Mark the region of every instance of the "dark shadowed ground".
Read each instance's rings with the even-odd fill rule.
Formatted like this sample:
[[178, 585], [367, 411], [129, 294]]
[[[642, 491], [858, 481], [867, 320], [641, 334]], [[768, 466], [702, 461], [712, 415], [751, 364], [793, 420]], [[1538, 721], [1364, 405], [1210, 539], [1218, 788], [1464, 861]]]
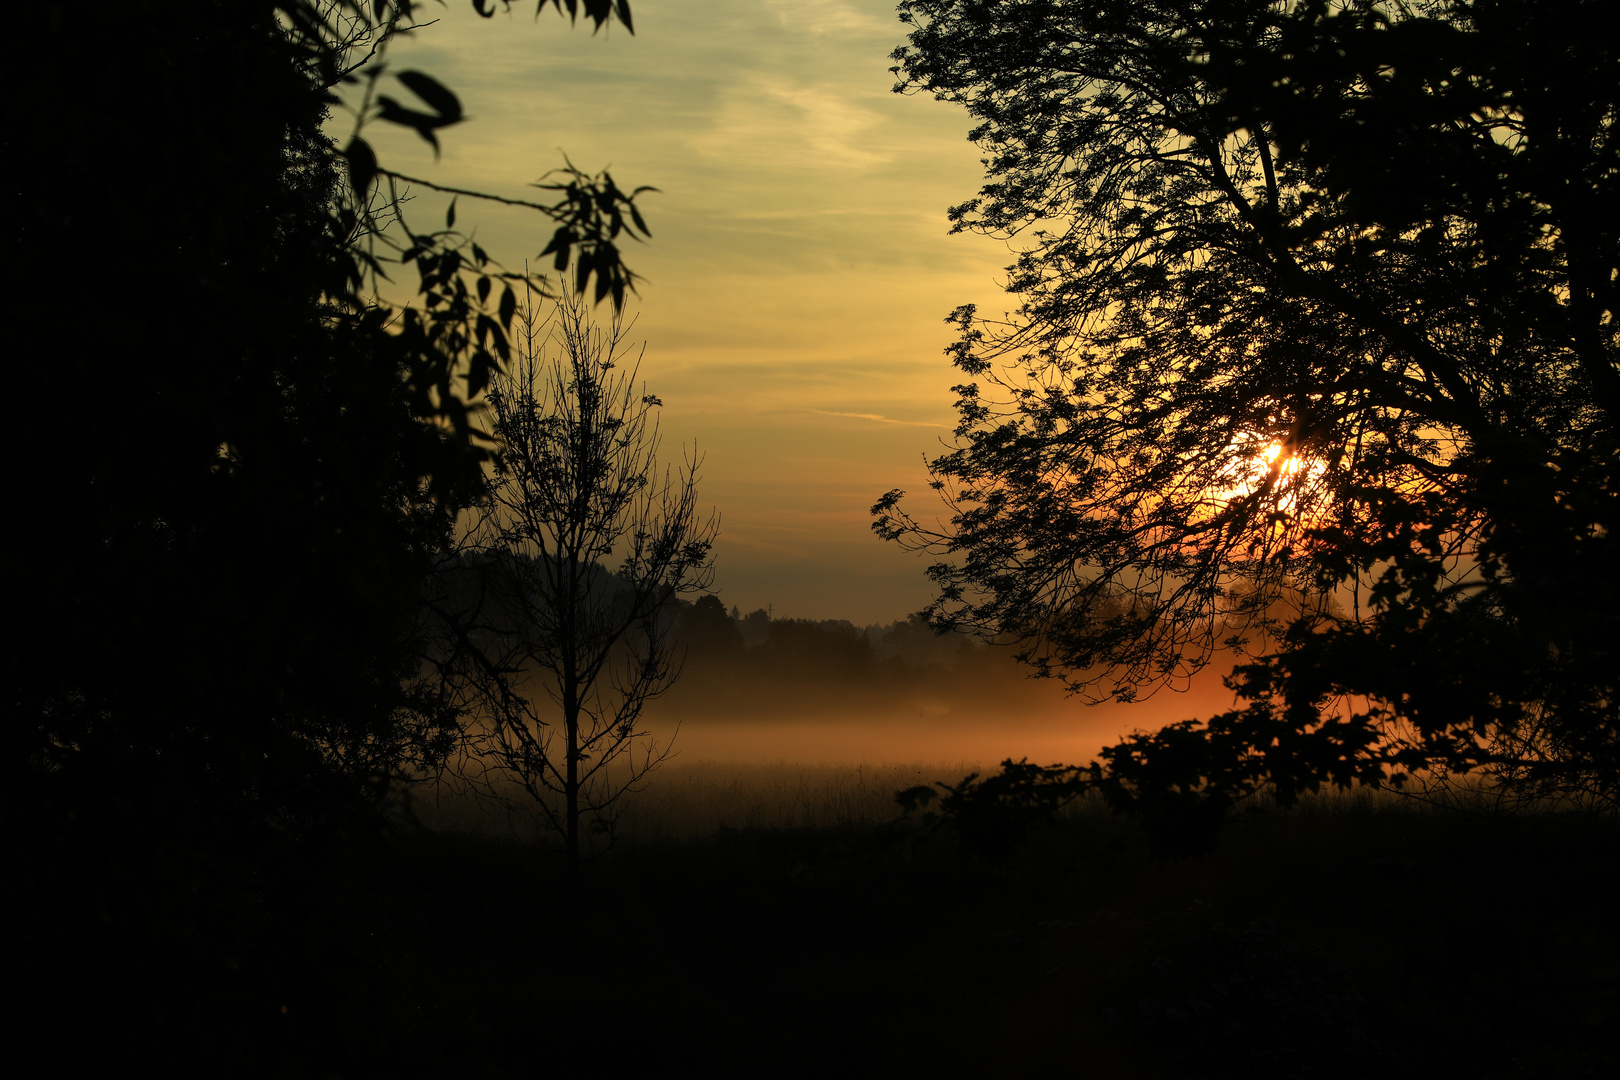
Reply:
[[[264, 845], [234, 861], [195, 862], [180, 839], [130, 833], [95, 871], [31, 867], [57, 902], [26, 919], [24, 1020], [37, 1041], [76, 1063], [153, 1075], [530, 1076], [568, 1066], [616, 1071], [705, 1068], [779, 1075], [927, 1070], [1025, 1076], [1047, 1069], [1106, 1076], [1612, 1076], [1620, 944], [1613, 924], [1611, 871], [1620, 848], [1613, 824], [1561, 817], [1486, 818], [1373, 801], [1327, 800], [1299, 812], [1246, 814], [1208, 856], [1156, 862], [1128, 827], [1094, 808], [1006, 846], [966, 849], [950, 834], [871, 824], [855, 783], [811, 776], [796, 787], [848, 812], [816, 826], [645, 830], [588, 870], [573, 918], [560, 865], [500, 836], [401, 830], [392, 836]], [[767, 775], [754, 790], [795, 790], [792, 780]]]

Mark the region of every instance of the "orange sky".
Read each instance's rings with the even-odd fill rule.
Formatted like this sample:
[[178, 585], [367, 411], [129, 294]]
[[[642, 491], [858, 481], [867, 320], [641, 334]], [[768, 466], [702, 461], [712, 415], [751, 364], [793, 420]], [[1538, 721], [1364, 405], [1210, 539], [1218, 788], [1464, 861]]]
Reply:
[[[643, 377], [662, 401], [667, 455], [694, 438], [706, 456], [699, 496], [722, 513], [716, 588], [745, 611], [771, 604], [777, 616], [888, 621], [920, 608], [930, 597], [920, 560], [874, 538], [866, 509], [892, 486], [921, 493], [914, 510], [933, 510], [920, 463], [955, 422], [949, 386], [959, 380], [941, 352], [952, 336], [942, 317], [962, 302], [998, 305], [1006, 247], [979, 237], [947, 236], [946, 207], [975, 193], [982, 175], [964, 111], [927, 99], [894, 95], [887, 54], [904, 39], [890, 0], [634, 0], [637, 33], [596, 35], [547, 13], [536, 23], [527, 2], [492, 20], [479, 20], [465, 0], [423, 10], [442, 21], [393, 47], [392, 67], [424, 69], [458, 92], [470, 121], [442, 132], [440, 161], [412, 133], [376, 125], [366, 131], [386, 165], [445, 184], [538, 198], [526, 185], [568, 155], [587, 171], [609, 166], [622, 186], [657, 185], [642, 203], [654, 236], [626, 256], [643, 277], [635, 336], [648, 342]], [[537, 215], [461, 200], [457, 216], [496, 257], [516, 267], [543, 248], [549, 231]], [[425, 193], [413, 206], [419, 229], [443, 223], [443, 202]]]

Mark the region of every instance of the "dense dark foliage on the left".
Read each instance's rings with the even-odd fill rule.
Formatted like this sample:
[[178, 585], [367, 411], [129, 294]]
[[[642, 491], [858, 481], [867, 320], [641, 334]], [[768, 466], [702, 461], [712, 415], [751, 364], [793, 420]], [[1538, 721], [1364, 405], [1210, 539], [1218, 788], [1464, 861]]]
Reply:
[[[283, 1020], [290, 985], [307, 999], [379, 975], [356, 942], [369, 918], [365, 849], [382, 858], [380, 805], [394, 777], [444, 760], [457, 718], [412, 678], [419, 667], [412, 629], [421, 581], [489, 447], [466, 420], [473, 380], [452, 388], [458, 363], [487, 371], [503, 353], [515, 277], [490, 271], [486, 254], [458, 255], [453, 234], [405, 235], [427, 305], [417, 318], [367, 298], [369, 208], [389, 204], [387, 171], [360, 174], [322, 131], [346, 47], [292, 18], [336, 14], [376, 42], [410, 4], [86, 2], [21, 4], [7, 14], [13, 56], [3, 132], [9, 361], [17, 394], [6, 424], [8, 499], [3, 783], [24, 915], [18, 986], [44, 1039], [111, 1064], [173, 1066]], [[561, 242], [559, 259], [588, 236], [593, 208]], [[454, 105], [434, 81], [407, 83]]]
[[340, 179], [322, 138], [323, 94], [294, 61], [267, 5], [48, 4], [23, 16], [36, 98], [7, 110], [13, 363], [33, 369], [33, 392], [8, 425], [17, 554], [8, 563], [8, 591], [19, 631], [8, 654], [9, 757], [36, 781], [73, 789], [75, 801], [131, 798], [185, 815], [323, 815], [408, 753], [400, 634], [440, 512], [418, 494], [423, 448], [392, 358], [334, 317], [326, 298], [346, 292], [328, 208]]
[[298, 889], [288, 870], [316, 824], [356, 823], [382, 780], [412, 754], [431, 753], [440, 718], [400, 688], [411, 655], [403, 635], [426, 550], [443, 521], [432, 502], [417, 498], [421, 447], [393, 360], [328, 318], [321, 297], [343, 291], [327, 207], [340, 177], [321, 147], [322, 94], [292, 61], [267, 4], [26, 4], [9, 14], [27, 95], [9, 97], [5, 129], [11, 365], [27, 384], [7, 422], [11, 517], [6, 589], [12, 628], [6, 656], [5, 788], [17, 805], [8, 823], [27, 851], [22, 882], [32, 893], [22, 994], [39, 1004], [40, 1022], [85, 1032], [68, 1045], [129, 1063], [171, 1060], [204, 1027], [228, 1039], [243, 1017], [280, 1007], [248, 999], [296, 901], [265, 893]]

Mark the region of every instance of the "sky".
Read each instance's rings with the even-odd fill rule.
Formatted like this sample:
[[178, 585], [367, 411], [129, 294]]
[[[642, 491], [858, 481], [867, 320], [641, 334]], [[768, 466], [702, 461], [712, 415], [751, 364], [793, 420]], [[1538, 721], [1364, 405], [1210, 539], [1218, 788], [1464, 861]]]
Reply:
[[[616, 25], [596, 35], [526, 1], [486, 21], [464, 0], [423, 7], [423, 17], [441, 20], [391, 47], [390, 70], [421, 69], [457, 92], [469, 121], [441, 131], [441, 158], [408, 130], [376, 123], [365, 130], [385, 166], [438, 183], [545, 201], [529, 184], [568, 156], [586, 172], [608, 167], [621, 187], [656, 186], [639, 200], [653, 238], [626, 245], [625, 260], [645, 280], [628, 307], [646, 351], [640, 374], [659, 398], [666, 459], [695, 443], [703, 458], [698, 497], [721, 513], [715, 591], [745, 612], [768, 605], [776, 616], [886, 623], [919, 609], [931, 598], [922, 558], [875, 538], [868, 508], [891, 487], [909, 490], [912, 513], [927, 518], [943, 508], [927, 486], [923, 458], [938, 453], [954, 422], [950, 385], [962, 380], [941, 353], [953, 337], [944, 316], [963, 302], [1003, 311], [1005, 245], [979, 236], [948, 235], [947, 208], [976, 194], [983, 174], [965, 110], [921, 96], [894, 95], [888, 54], [905, 39], [890, 0], [634, 0], [635, 35]], [[536, 257], [551, 233], [540, 214], [461, 199], [456, 222], [510, 268]], [[445, 200], [422, 192], [410, 208], [419, 229], [441, 222]], [[408, 102], [402, 86], [383, 89]]]

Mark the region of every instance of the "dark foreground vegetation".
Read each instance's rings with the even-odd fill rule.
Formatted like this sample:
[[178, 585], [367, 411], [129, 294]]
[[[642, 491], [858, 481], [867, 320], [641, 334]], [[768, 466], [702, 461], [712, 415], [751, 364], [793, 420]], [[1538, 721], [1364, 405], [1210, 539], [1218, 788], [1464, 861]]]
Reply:
[[1090, 805], [1020, 839], [984, 834], [968, 845], [948, 826], [833, 824], [805, 830], [721, 830], [696, 840], [626, 843], [586, 875], [574, 930], [568, 932], [564, 865], [497, 837], [399, 829], [260, 838], [237, 859], [218, 859], [219, 839], [127, 822], [69, 861], [58, 848], [28, 852], [21, 876], [37, 906], [25, 914], [20, 1028], [71, 1072], [292, 1076], [531, 1075], [560, 1066], [746, 1068], [767, 1074], [928, 1069], [1029, 1077], [1049, 1068], [1106, 1076], [1612, 1076], [1619, 951], [1608, 871], [1620, 849], [1614, 822], [1565, 815], [1495, 817], [1343, 797], [1293, 811], [1248, 813], [1203, 857], [1155, 859], [1134, 827]]

